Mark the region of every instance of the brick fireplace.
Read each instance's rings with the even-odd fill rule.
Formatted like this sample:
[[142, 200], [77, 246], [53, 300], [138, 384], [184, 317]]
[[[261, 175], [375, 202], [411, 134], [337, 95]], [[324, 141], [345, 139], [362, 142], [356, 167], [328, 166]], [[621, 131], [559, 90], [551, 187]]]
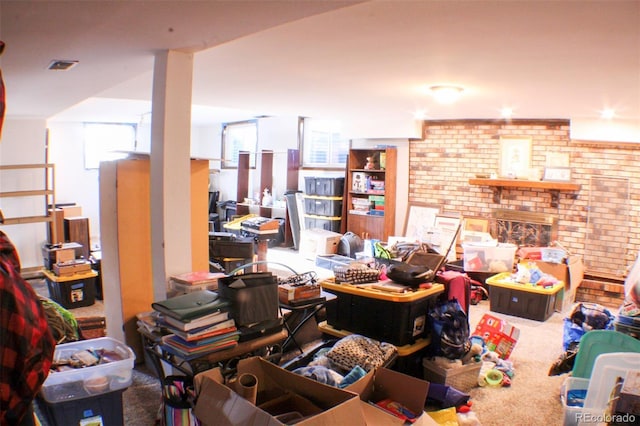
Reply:
[[[617, 294], [622, 294], [620, 283], [624, 278], [621, 266], [632, 266], [640, 249], [640, 217], [633, 214], [621, 215], [621, 204], [611, 201], [612, 194], [627, 188], [640, 188], [640, 171], [637, 167], [639, 147], [608, 143], [598, 144], [570, 140], [570, 121], [561, 119], [521, 120], [480, 120], [430, 120], [423, 123], [423, 140], [409, 140], [409, 203], [443, 206], [443, 211], [460, 212], [463, 216], [490, 219], [492, 234], [500, 240], [511, 241], [523, 246], [545, 245], [556, 240], [569, 251], [584, 258], [587, 276], [597, 274], [597, 288], [585, 287], [584, 295], [594, 302], [601, 301], [609, 306], [618, 302]], [[499, 171], [500, 137], [532, 137], [531, 168], [544, 169], [550, 155], [568, 156], [571, 170], [571, 182], [580, 185], [578, 192], [557, 192], [557, 203], [550, 203], [552, 193], [544, 189], [523, 187], [502, 189], [501, 196], [496, 199], [491, 187], [470, 185], [469, 181], [479, 174], [486, 175]], [[608, 184], [610, 174], [629, 181], [623, 185], [608, 185], [606, 196], [598, 195], [602, 179]], [[625, 198], [624, 212], [640, 212], [640, 197]], [[588, 264], [592, 258], [604, 270], [590, 271]], [[605, 229], [616, 237], [602, 238]], [[609, 209], [596, 208], [595, 201], [599, 202]], [[612, 216], [611, 209], [617, 210], [616, 216]]]

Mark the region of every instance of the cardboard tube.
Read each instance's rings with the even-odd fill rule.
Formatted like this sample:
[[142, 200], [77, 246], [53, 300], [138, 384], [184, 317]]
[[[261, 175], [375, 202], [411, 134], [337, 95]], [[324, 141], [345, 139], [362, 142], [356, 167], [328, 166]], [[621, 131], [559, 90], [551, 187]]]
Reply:
[[257, 395], [258, 383], [257, 377], [255, 375], [247, 373], [242, 373], [237, 379], [234, 386], [235, 392], [253, 404], [255, 404]]

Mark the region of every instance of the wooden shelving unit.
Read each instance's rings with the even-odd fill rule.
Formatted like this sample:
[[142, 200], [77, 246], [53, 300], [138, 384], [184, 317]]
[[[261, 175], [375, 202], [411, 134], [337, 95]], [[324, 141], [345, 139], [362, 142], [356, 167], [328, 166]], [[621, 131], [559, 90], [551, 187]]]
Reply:
[[578, 192], [582, 185], [570, 182], [546, 181], [540, 181], [516, 179], [496, 179], [476, 178], [474, 179], [469, 179], [469, 184], [479, 186], [487, 186], [493, 189], [493, 199], [494, 203], [499, 204], [501, 200], [502, 192], [503, 188], [516, 188], [539, 189], [544, 190], [549, 192], [551, 196], [551, 207], [558, 207], [559, 203], [559, 196], [560, 192]]
[[42, 215], [36, 215], [9, 217], [4, 217], [0, 209], [0, 225], [6, 225], [47, 222], [52, 222], [52, 214], [49, 207], [55, 205], [54, 165], [46, 163], [43, 164], [0, 165], [0, 172], [15, 171], [36, 170], [41, 169], [43, 172], [43, 187], [36, 189], [9, 191], [0, 192], [0, 198], [37, 197], [43, 197]]
[[[384, 241], [395, 232], [396, 180], [397, 149], [393, 147], [385, 147], [383, 148], [372, 148], [350, 149], [349, 154], [346, 177], [345, 194], [344, 200], [347, 220], [346, 230], [368, 239], [377, 239]], [[365, 212], [359, 213], [354, 213], [353, 202], [371, 200], [371, 196], [378, 197], [384, 197], [384, 209], [373, 214]], [[383, 182], [384, 189], [382, 191], [364, 187], [360, 188], [354, 181], [357, 176], [369, 176], [369, 180]], [[372, 168], [367, 167], [367, 158], [373, 161]]]
[[[240, 216], [250, 214], [252, 205], [244, 203], [244, 198], [250, 197], [248, 185], [250, 167], [249, 156], [249, 152], [241, 152], [239, 157], [238, 174], [238, 185], [236, 209], [236, 214]], [[274, 157], [275, 153], [271, 150], [262, 150], [260, 154], [260, 197], [262, 197], [265, 187], [273, 192]], [[286, 187], [285, 192], [297, 190], [298, 182], [298, 176], [300, 165], [299, 150], [295, 149], [287, 149], [287, 158]], [[288, 210], [284, 207], [285, 221], [285, 232], [283, 246], [290, 246], [294, 243], [290, 227], [290, 219]], [[259, 216], [271, 218], [275, 207], [259, 205], [258, 210]]]

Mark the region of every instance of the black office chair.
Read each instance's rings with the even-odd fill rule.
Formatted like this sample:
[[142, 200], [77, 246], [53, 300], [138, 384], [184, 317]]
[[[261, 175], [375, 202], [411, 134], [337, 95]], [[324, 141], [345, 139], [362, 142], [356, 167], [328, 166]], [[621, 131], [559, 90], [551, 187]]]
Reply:
[[209, 219], [208, 219], [210, 226], [210, 231], [220, 232], [220, 218], [218, 212], [218, 202], [220, 194], [220, 191], [209, 191], [209, 205], [208, 209], [209, 213]]

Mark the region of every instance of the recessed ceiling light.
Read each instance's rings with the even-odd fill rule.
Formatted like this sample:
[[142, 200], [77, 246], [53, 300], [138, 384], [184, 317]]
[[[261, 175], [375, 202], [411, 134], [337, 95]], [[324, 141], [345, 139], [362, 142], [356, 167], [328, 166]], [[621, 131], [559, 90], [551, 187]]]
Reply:
[[434, 85], [429, 88], [429, 90], [436, 100], [438, 102], [444, 104], [449, 104], [453, 103], [458, 100], [464, 90], [462, 87], [453, 85]]
[[50, 70], [68, 70], [77, 65], [80, 62], [77, 60], [53, 60], [49, 65], [47, 68]]
[[504, 118], [511, 118], [513, 115], [513, 109], [509, 107], [503, 107], [501, 110], [501, 116]]
[[422, 120], [426, 119], [427, 115], [427, 113], [425, 109], [418, 109], [413, 112], [414, 119], [418, 120]]
[[606, 119], [610, 119], [614, 118], [615, 114], [615, 110], [609, 108], [605, 108], [601, 113], [601, 118]]

